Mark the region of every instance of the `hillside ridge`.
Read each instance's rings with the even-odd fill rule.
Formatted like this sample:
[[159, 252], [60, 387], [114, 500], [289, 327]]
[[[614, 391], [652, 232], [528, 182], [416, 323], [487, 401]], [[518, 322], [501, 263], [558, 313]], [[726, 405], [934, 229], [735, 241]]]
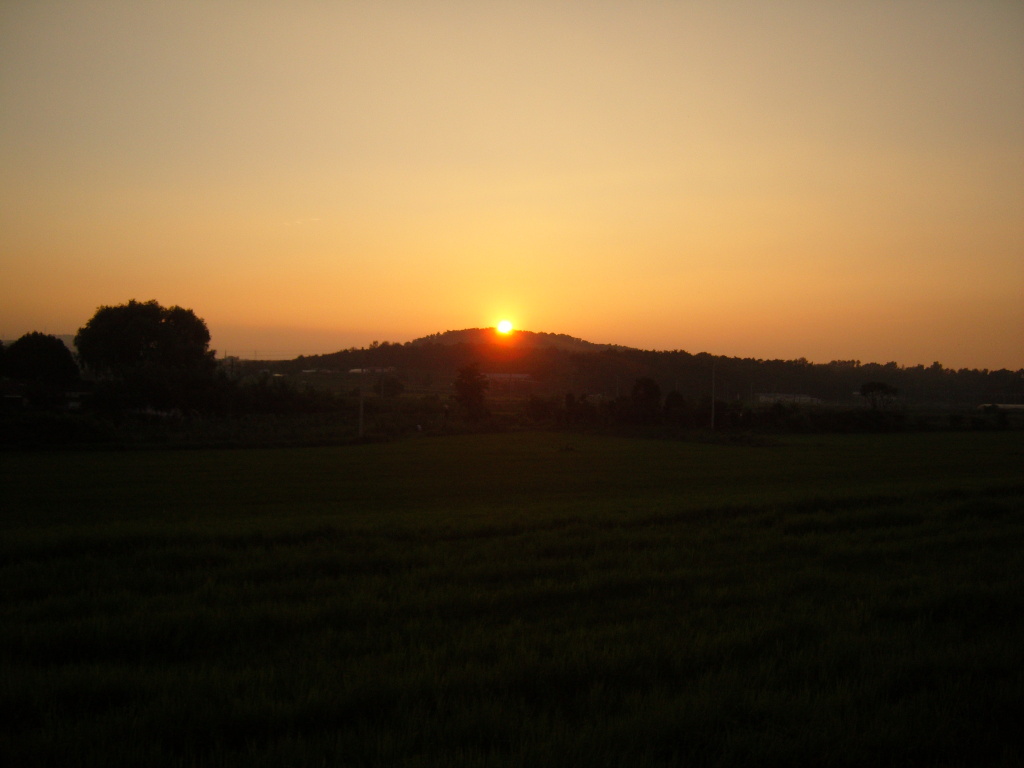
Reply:
[[553, 348], [577, 352], [595, 352], [613, 349], [626, 350], [631, 348], [619, 345], [595, 343], [565, 334], [519, 330], [514, 330], [506, 336], [501, 335], [494, 327], [443, 331], [415, 339], [409, 343], [414, 345], [437, 344], [444, 345], [467, 344], [483, 344], [498, 343], [529, 348]]

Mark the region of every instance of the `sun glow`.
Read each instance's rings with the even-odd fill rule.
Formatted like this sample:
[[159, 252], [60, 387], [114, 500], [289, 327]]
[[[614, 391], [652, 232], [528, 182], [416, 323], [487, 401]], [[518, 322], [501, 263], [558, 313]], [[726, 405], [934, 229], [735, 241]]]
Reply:
[[503, 320], [498, 323], [497, 328], [498, 332], [504, 334], [508, 334], [512, 331], [513, 327], [511, 321], [507, 320]]

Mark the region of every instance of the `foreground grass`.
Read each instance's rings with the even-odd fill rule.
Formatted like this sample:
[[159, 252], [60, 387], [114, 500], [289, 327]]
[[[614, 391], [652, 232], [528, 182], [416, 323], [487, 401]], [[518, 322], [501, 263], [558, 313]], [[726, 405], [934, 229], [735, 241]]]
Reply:
[[1019, 642], [1024, 635], [1024, 441], [1019, 433], [814, 437], [762, 447], [684, 444], [559, 435], [477, 436], [331, 449], [1, 455], [0, 763], [15, 765], [901, 765], [1018, 765], [1024, 758], [1018, 720], [1024, 685]]

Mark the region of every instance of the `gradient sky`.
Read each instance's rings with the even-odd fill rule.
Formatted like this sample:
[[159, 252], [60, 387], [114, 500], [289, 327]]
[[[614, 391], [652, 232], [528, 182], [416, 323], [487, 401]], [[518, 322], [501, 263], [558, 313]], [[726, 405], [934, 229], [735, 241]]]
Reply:
[[218, 354], [293, 357], [511, 320], [519, 327], [632, 346], [762, 358], [844, 359], [985, 368], [1024, 368], [1024, 3], [1015, 0], [946, 2], [458, 2], [0, 2], [0, 338], [13, 339], [25, 332], [74, 333], [100, 305], [152, 299], [191, 308], [208, 322]]

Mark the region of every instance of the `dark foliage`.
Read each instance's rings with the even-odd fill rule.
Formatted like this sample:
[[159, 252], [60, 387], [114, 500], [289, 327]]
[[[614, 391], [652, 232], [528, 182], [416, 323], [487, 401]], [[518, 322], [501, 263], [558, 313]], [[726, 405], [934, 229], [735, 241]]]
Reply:
[[886, 410], [894, 401], [899, 392], [897, 388], [891, 386], [883, 382], [875, 382], [864, 383], [860, 389], [860, 395], [869, 403], [872, 410], [877, 411]]
[[58, 337], [35, 332], [31, 332], [21, 337], [11, 345], [4, 355], [4, 371], [9, 377], [22, 382], [38, 384], [45, 384], [60, 388], [71, 387], [79, 381], [79, 370], [70, 351]]
[[35, 408], [58, 409], [65, 405], [67, 391], [79, 384], [79, 370], [70, 351], [58, 337], [32, 332], [21, 337], [10, 345], [3, 355], [2, 373], [12, 381], [10, 395], [23, 398]]
[[692, 407], [678, 391], [672, 390], [666, 395], [664, 405], [664, 415], [667, 421], [671, 423], [689, 427], [695, 426], [695, 415]]
[[486, 409], [484, 401], [485, 393], [489, 386], [489, 382], [481, 373], [477, 364], [471, 364], [459, 369], [454, 383], [455, 393], [455, 399], [464, 410], [469, 420], [477, 420], [486, 415]]
[[804, 360], [770, 360], [694, 354], [680, 350], [654, 351], [593, 345], [589, 348], [548, 345], [544, 334], [535, 334], [529, 343], [495, 340], [481, 331], [455, 343], [440, 343], [450, 333], [405, 344], [382, 342], [367, 348], [353, 348], [326, 355], [272, 363], [272, 370], [292, 374], [311, 367], [338, 370], [369, 367], [395, 368], [413, 379], [435, 382], [450, 381], [459, 369], [475, 362], [486, 372], [531, 374], [537, 385], [534, 392], [563, 397], [566, 392], [585, 393], [592, 401], [613, 399], [629, 394], [631, 383], [641, 378], [652, 378], [663, 392], [675, 391], [688, 403], [699, 403], [711, 392], [711, 367], [715, 369], [715, 394], [720, 401], [756, 402], [760, 394], [806, 395], [836, 405], [856, 406], [861, 403], [860, 388], [866, 381], [880, 381], [898, 389], [903, 403], [919, 406], [975, 408], [984, 403], [1024, 403], [1024, 370], [951, 370], [940, 364], [909, 366], [837, 360], [820, 365]]
[[133, 300], [124, 305], [100, 307], [75, 338], [80, 360], [87, 370], [107, 381], [102, 387], [111, 401], [132, 407], [150, 406], [160, 408], [191, 407], [205, 395], [205, 391], [212, 381], [215, 366], [214, 353], [209, 350], [210, 335], [205, 323], [190, 310], [175, 306], [166, 309], [155, 301], [140, 302]]
[[[121, 429], [135, 418], [184, 420], [281, 416], [314, 422], [313, 414], [333, 414], [325, 420], [356, 418], [359, 395], [352, 369], [376, 371], [363, 388], [367, 432], [376, 435], [554, 426], [660, 436], [681, 436], [713, 428], [734, 434], [765, 432], [851, 432], [917, 429], [1016, 429], [1024, 412], [978, 408], [984, 403], [1024, 403], [1024, 371], [951, 371], [938, 364], [910, 368], [839, 360], [822, 366], [803, 360], [760, 360], [719, 357], [676, 350], [660, 352], [592, 344], [565, 336], [519, 332], [506, 337], [487, 329], [441, 334], [408, 343], [373, 342], [369, 347], [286, 361], [225, 361], [218, 370], [209, 349], [210, 332], [192, 310], [134, 301], [115, 307], [101, 307], [79, 333], [80, 359], [94, 379], [83, 413], [114, 417]], [[487, 398], [490, 374], [512, 374], [497, 396]], [[4, 385], [20, 398], [25, 390], [8, 378]], [[459, 407], [451, 420], [447, 404], [453, 396]], [[23, 407], [11, 396], [7, 410]]]
[[646, 422], [655, 421], [661, 414], [661, 390], [657, 383], [651, 377], [644, 377], [636, 380], [633, 385], [631, 392], [632, 415], [637, 421]]

